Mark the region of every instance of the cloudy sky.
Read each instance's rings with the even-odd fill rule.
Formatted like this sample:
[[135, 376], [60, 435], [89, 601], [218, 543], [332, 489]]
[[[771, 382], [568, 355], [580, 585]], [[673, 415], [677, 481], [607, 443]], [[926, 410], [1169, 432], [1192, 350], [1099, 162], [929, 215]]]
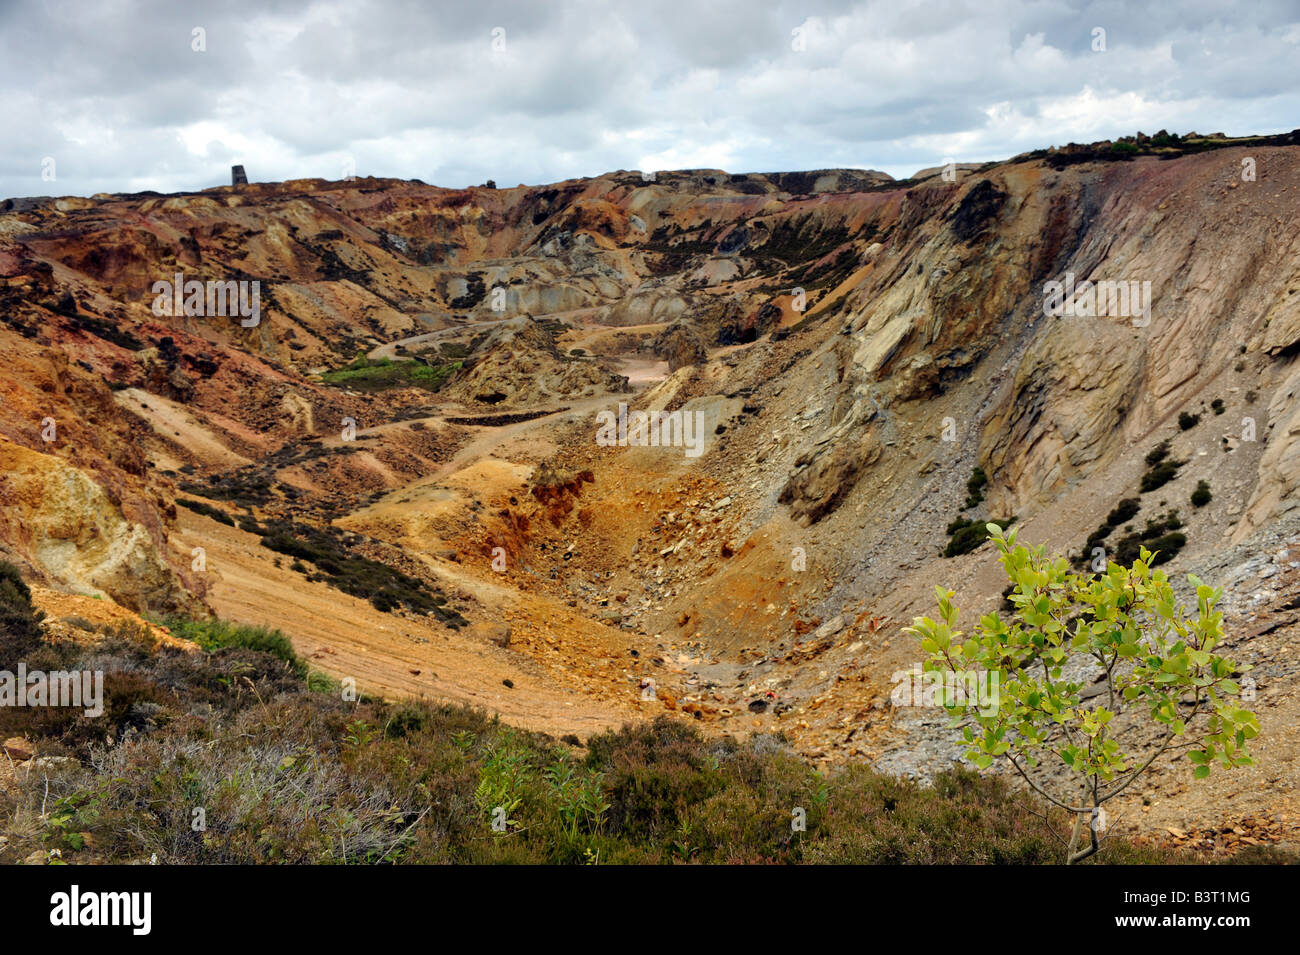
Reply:
[[228, 182], [230, 164], [244, 163], [252, 180], [371, 175], [417, 178], [440, 185], [541, 183], [617, 169], [723, 168], [733, 172], [845, 167], [877, 168], [899, 177], [942, 162], [1002, 159], [1028, 149], [1142, 131], [1269, 133], [1300, 127], [1300, 0], [1251, 3], [1193, 0], [1152, 3], [982, 0], [855, 2], [848, 0], [355, 0], [219, 0], [0, 0], [0, 197], [193, 190]]

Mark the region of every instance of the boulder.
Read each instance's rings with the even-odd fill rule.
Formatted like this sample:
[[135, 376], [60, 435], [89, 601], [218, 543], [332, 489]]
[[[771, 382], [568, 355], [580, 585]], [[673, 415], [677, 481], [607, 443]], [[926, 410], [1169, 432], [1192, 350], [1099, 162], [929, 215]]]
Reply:
[[21, 737], [13, 737], [5, 740], [2, 746], [6, 755], [15, 762], [23, 762], [32, 758], [34, 754], [34, 745]]

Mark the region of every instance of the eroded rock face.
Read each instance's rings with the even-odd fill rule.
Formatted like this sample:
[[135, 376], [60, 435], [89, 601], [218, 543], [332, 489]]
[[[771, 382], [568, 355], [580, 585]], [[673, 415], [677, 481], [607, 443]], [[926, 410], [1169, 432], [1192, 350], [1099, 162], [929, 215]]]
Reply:
[[498, 324], [482, 347], [470, 370], [446, 391], [447, 395], [483, 406], [518, 407], [606, 394], [625, 393], [629, 388], [627, 377], [611, 371], [602, 360], [565, 357], [560, 354], [551, 335], [529, 316]]
[[[185, 468], [258, 460], [310, 435], [333, 433], [347, 416], [367, 427], [392, 422], [394, 407], [457, 401], [473, 412], [524, 411], [628, 390], [617, 363], [649, 342], [668, 363], [677, 401], [719, 393], [755, 410], [735, 417], [714, 444], [771, 469], [746, 483], [801, 523], [835, 525], [855, 492], [893, 495], [879, 514], [918, 512], [930, 523], [910, 538], [927, 545], [952, 515], [948, 501], [913, 509], [904, 489], [879, 483], [896, 474], [961, 485], [976, 463], [988, 474], [987, 506], [999, 515], [1041, 512], [1210, 399], [1226, 399], [1229, 413], [1181, 453], [1238, 453], [1258, 469], [1242, 477], [1238, 536], [1265, 525], [1291, 505], [1300, 475], [1300, 380], [1293, 365], [1300, 340], [1300, 149], [1258, 148], [1259, 182], [1239, 181], [1240, 149], [1123, 163], [1019, 161], [893, 188], [886, 177], [849, 171], [733, 176], [711, 169], [662, 174], [655, 182], [627, 172], [533, 188], [452, 190], [395, 181], [261, 183], [187, 196], [20, 201], [0, 209], [0, 340], [19, 386], [0, 391], [0, 435], [42, 454], [37, 422], [52, 414], [75, 439], [48, 452], [101, 487], [128, 526], [144, 526], [157, 551], [167, 535], [167, 501]], [[148, 285], [179, 270], [194, 278], [254, 277], [263, 280], [262, 323], [247, 330], [228, 318], [153, 316]], [[400, 340], [429, 365], [465, 361], [439, 394], [362, 394], [319, 376]], [[1151, 282], [1150, 323], [1125, 315], [1045, 318], [1043, 285], [1068, 273], [1082, 279]], [[962, 434], [962, 474], [943, 472], [956, 453], [933, 444], [946, 414]], [[453, 352], [415, 338], [463, 330]], [[1255, 450], [1241, 442], [1243, 416], [1256, 418]], [[796, 286], [806, 291], [806, 309], [796, 316], [789, 302]], [[398, 440], [395, 428], [374, 444], [377, 454]], [[117, 387], [124, 409], [114, 409], [105, 381]], [[384, 461], [393, 470], [411, 448]], [[40, 553], [63, 566], [58, 548]]]
[[[173, 345], [171, 349], [155, 347], [141, 350], [135, 354], [135, 359], [140, 366], [143, 377], [143, 387], [148, 391], [176, 401], [185, 402], [193, 398], [194, 388], [193, 381], [178, 364], [178, 358]], [[168, 337], [164, 341], [170, 345], [172, 340]]]
[[995, 217], [1008, 196], [987, 179], [981, 179], [966, 194], [951, 217], [951, 226], [954, 233], [962, 242], [969, 242], [993, 226]]
[[1292, 288], [1288, 288], [1284, 294], [1280, 294], [1270, 308], [1265, 318], [1266, 327], [1263, 338], [1262, 346], [1272, 357], [1294, 352], [1300, 343], [1300, 286], [1296, 286], [1292, 283], [1300, 282], [1300, 274], [1296, 274], [1291, 280]]
[[1251, 534], [1282, 514], [1300, 506], [1296, 491], [1300, 486], [1300, 360], [1291, 359], [1291, 372], [1274, 396], [1268, 410], [1268, 421], [1250, 422], [1257, 430], [1256, 439], [1268, 441], [1259, 464], [1259, 478], [1250, 501], [1230, 540], [1235, 543], [1247, 540]]
[[316, 429], [314, 408], [309, 399], [295, 392], [287, 391], [281, 398], [280, 405], [286, 420], [296, 432], [306, 435], [314, 433]]
[[604, 323], [617, 326], [631, 326], [674, 321], [681, 318], [688, 309], [687, 299], [671, 288], [650, 286], [636, 291], [610, 307], [603, 316]]
[[795, 460], [794, 471], [780, 494], [779, 502], [790, 506], [791, 516], [804, 526], [815, 523], [834, 510], [854, 487], [864, 471], [881, 457], [882, 446], [870, 426], [877, 413], [869, 400], [856, 399], [847, 412], [837, 418], [832, 416], [832, 429], [817, 440], [817, 444]]
[[924, 399], [933, 397], [940, 392], [940, 369], [930, 355], [924, 353], [914, 355], [902, 362], [893, 377], [896, 398], [903, 401]]
[[78, 592], [100, 593], [133, 610], [167, 612], [192, 603], [176, 576], [159, 555], [154, 539], [142, 524], [130, 522], [89, 475], [51, 455], [43, 454], [0, 439], [0, 532], [8, 543], [54, 582]]
[[1125, 445], [1124, 424], [1140, 395], [1145, 361], [1137, 333], [1119, 326], [1054, 319], [1033, 342], [1019, 364], [1003, 400], [993, 408], [984, 427], [979, 457], [987, 472], [998, 475], [998, 486], [990, 497], [996, 511], [1022, 514], [1027, 503], [1043, 504]]
[[687, 366], [701, 363], [707, 359], [708, 353], [698, 332], [689, 325], [679, 323], [671, 326], [660, 334], [652, 344], [655, 355], [667, 361], [670, 373]]
[[[933, 440], [941, 428], [938, 415], [926, 416], [925, 402], [942, 401], [954, 416], [954, 425], [978, 441], [975, 461], [990, 477], [987, 499], [991, 514], [1034, 514], [1108, 466], [1188, 410], [1214, 422], [1195, 455], [1224, 454], [1242, 447], [1243, 415], [1254, 419], [1264, 449], [1257, 486], [1232, 536], [1238, 540], [1285, 510], [1300, 480], [1299, 411], [1294, 376], [1280, 388], [1300, 339], [1300, 229], [1295, 220], [1294, 181], [1300, 179], [1300, 150], [1275, 148], [1267, 153], [1274, 185], [1253, 192], [1236, 181], [1235, 156], [1199, 155], [1177, 161], [1080, 166], [1055, 171], [1033, 164], [1013, 164], [947, 185], [931, 179], [904, 196], [891, 243], [876, 250], [843, 301], [841, 336], [824, 340], [818, 352], [840, 370], [834, 385], [821, 384], [807, 362], [801, 375], [819, 401], [874, 393], [892, 438]], [[796, 518], [830, 514], [848, 495], [828, 492], [827, 485], [867, 473], [852, 466], [859, 453], [831, 449], [829, 435], [840, 435], [838, 421], [816, 421], [782, 495]], [[1045, 284], [1069, 273], [1078, 281], [1141, 283], [1146, 305], [1061, 318], [1044, 315]], [[1207, 408], [1216, 398], [1233, 417], [1217, 418]], [[886, 465], [911, 467], [886, 447]], [[1262, 230], [1248, 227], [1259, 215], [1268, 221]]]
[[782, 492], [779, 501], [790, 506], [792, 517], [804, 526], [817, 522], [836, 507], [851, 490], [864, 470], [879, 459], [881, 452], [879, 442], [869, 433], [842, 437], [825, 451], [807, 454], [796, 459], [796, 470]]

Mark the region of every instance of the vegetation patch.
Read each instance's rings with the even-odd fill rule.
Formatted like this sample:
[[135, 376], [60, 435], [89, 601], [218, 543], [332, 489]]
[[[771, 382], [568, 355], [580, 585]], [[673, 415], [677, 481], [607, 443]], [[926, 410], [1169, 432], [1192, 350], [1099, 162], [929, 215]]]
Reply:
[[465, 311], [472, 309], [486, 297], [486, 289], [482, 274], [472, 273], [466, 277], [466, 289], [465, 293], [452, 300], [448, 305], [452, 310]]
[[[1091, 534], [1085, 543], [1083, 551], [1072, 559], [1072, 564], [1077, 568], [1087, 565], [1093, 559], [1095, 550], [1100, 547], [1106, 550], [1106, 559], [1122, 564], [1130, 563], [1138, 557], [1143, 546], [1156, 552], [1152, 564], [1162, 564], [1172, 559], [1186, 545], [1186, 536], [1179, 530], [1184, 526], [1175, 510], [1149, 521], [1141, 531], [1132, 531], [1116, 540], [1111, 548], [1104, 548], [1103, 544], [1118, 525], [1134, 516], [1137, 510], [1118, 506], [1109, 516], [1121, 518], [1112, 522], [1108, 521]], [[1135, 499], [1125, 499], [1124, 503]]]
[[195, 512], [203, 515], [228, 526], [235, 526], [235, 521], [228, 513], [205, 502], [177, 497], [175, 503]]
[[989, 539], [988, 524], [994, 524], [1005, 530], [1016, 520], [1015, 516], [1006, 519], [987, 521], [977, 521], [959, 517], [948, 525], [947, 531], [950, 535], [950, 539], [943, 553], [944, 557], [948, 558], [968, 553], [974, 550]]
[[[195, 481], [180, 483], [181, 490], [211, 499], [228, 501], [247, 508], [265, 506], [272, 499], [272, 476], [267, 468], [250, 467], [237, 470], [212, 479], [207, 484]], [[282, 485], [280, 490], [293, 490]]]
[[430, 365], [419, 359], [402, 360], [396, 361], [386, 358], [372, 360], [361, 356], [346, 367], [323, 373], [322, 380], [328, 384], [348, 387], [361, 391], [375, 392], [398, 387], [416, 387], [437, 392], [463, 365], [462, 361]]
[[988, 482], [986, 474], [980, 467], [976, 466], [972, 469], [972, 474], [967, 483], [968, 497], [965, 505], [967, 509], [978, 506], [984, 499], [984, 490]]
[[43, 613], [32, 606], [30, 590], [16, 567], [8, 562], [0, 561], [0, 667], [12, 668], [19, 659], [39, 645], [41, 640]]
[[1149, 469], [1142, 477], [1140, 483], [1140, 493], [1146, 493], [1158, 489], [1177, 477], [1178, 469], [1187, 462], [1173, 459], [1169, 457], [1170, 451], [1168, 438], [1147, 454], [1145, 460]]
[[204, 620], [178, 616], [171, 616], [163, 619], [163, 623], [173, 636], [192, 641], [208, 652], [228, 648], [240, 648], [269, 654], [289, 664], [295, 674], [301, 678], [306, 678], [308, 671], [307, 663], [298, 655], [289, 639], [280, 630], [257, 626], [241, 625], [218, 619]]
[[1140, 498], [1125, 498], [1120, 500], [1107, 516], [1106, 521], [1097, 528], [1086, 540], [1083, 552], [1073, 558], [1072, 562], [1076, 568], [1090, 562], [1094, 550], [1102, 544], [1116, 528], [1131, 520], [1140, 511]]
[[[759, 260], [776, 260], [786, 265], [816, 261], [837, 250], [852, 238], [847, 228], [841, 225], [818, 229], [810, 215], [800, 219], [788, 218], [782, 220], [770, 229], [766, 241], [753, 253]], [[831, 272], [844, 270], [846, 262], [837, 260], [828, 267]]]
[[527, 411], [471, 416], [448, 416], [445, 420], [451, 424], [467, 426], [496, 427], [523, 422], [568, 410], [568, 406], [563, 406], [553, 409], [540, 409]]
[[72, 317], [74, 327], [79, 330], [88, 333], [120, 347], [132, 351], [137, 351], [143, 348], [144, 344], [134, 335], [117, 324], [107, 320], [74, 312]]
[[1209, 503], [1212, 498], [1212, 494], [1208, 482], [1204, 480], [1200, 480], [1192, 494], [1190, 500], [1192, 505], [1197, 508], [1202, 507]]
[[[789, 282], [810, 291], [820, 289], [834, 289], [846, 280], [860, 265], [858, 253], [854, 247], [846, 246], [830, 261], [810, 264], [791, 278]], [[868, 226], [866, 231], [870, 234], [875, 232], [874, 226]]]
[[315, 570], [308, 578], [326, 582], [345, 593], [367, 600], [380, 612], [390, 612], [399, 608], [432, 615], [454, 630], [469, 622], [456, 610], [447, 606], [446, 598], [421, 580], [403, 573], [382, 562], [351, 552], [343, 531], [332, 526], [318, 528], [282, 520], [268, 520], [264, 526], [249, 519], [248, 531], [260, 534], [262, 546], [314, 566]]
[[1124, 536], [1116, 541], [1111, 559], [1121, 565], [1130, 564], [1139, 557], [1143, 547], [1155, 553], [1149, 565], [1154, 566], [1171, 561], [1186, 544], [1186, 536], [1179, 531], [1184, 526], [1176, 511], [1148, 520], [1141, 531]]
[[441, 358], [448, 362], [465, 359], [469, 357], [470, 351], [469, 347], [466, 343], [458, 342], [443, 342], [438, 347], [437, 351]]
[[1166, 161], [1185, 155], [1237, 146], [1284, 146], [1300, 144], [1300, 135], [1295, 132], [1270, 136], [1228, 137], [1220, 133], [1204, 136], [1182, 135], [1161, 130], [1157, 134], [1149, 135], [1139, 132], [1132, 136], [1121, 137], [1113, 142], [1104, 141], [1090, 144], [1070, 144], [1055, 151], [1037, 150], [1018, 157], [1016, 161], [1027, 161], [1041, 158], [1055, 170], [1071, 165], [1097, 161], [1104, 162], [1130, 160], [1140, 155], [1152, 155]]
[[[507, 727], [482, 711], [450, 704], [344, 699], [337, 686], [312, 681], [279, 633], [216, 621], [175, 620], [170, 625], [208, 650], [150, 647], [135, 629], [104, 630], [91, 646], [82, 639], [45, 643], [27, 662], [47, 669], [92, 666], [105, 670], [105, 713], [90, 720], [66, 707], [4, 707], [5, 732], [22, 734], [41, 756], [67, 756], [0, 789], [0, 864], [16, 863], [37, 853], [69, 863], [251, 864], [573, 864], [760, 863], [1032, 864], [1057, 862], [1060, 848], [1050, 826], [1066, 823], [1064, 813], [1041, 814], [1002, 780], [959, 769], [937, 775], [933, 788], [875, 773], [863, 764], [824, 773], [793, 754], [780, 736], [707, 739], [687, 723], [669, 717], [592, 736], [586, 745]], [[1138, 845], [1112, 835], [1092, 862], [1123, 864], [1192, 861], [1187, 852]], [[1285, 853], [1256, 847], [1237, 857], [1241, 861], [1292, 861]], [[0, 599], [16, 592], [9, 571], [0, 568]], [[198, 808], [204, 809], [205, 831], [191, 826]]]
[[1114, 526], [1120, 526], [1133, 518], [1140, 509], [1140, 498], [1125, 498], [1120, 500], [1107, 516], [1107, 524]]

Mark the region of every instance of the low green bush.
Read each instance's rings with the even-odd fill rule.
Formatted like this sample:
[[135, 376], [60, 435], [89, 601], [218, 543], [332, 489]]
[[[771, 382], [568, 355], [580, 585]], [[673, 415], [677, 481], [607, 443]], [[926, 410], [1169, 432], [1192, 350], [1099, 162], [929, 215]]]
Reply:
[[985, 472], [978, 466], [972, 469], [972, 474], [967, 483], [968, 496], [965, 505], [966, 509], [974, 508], [984, 500], [984, 489], [988, 482]]
[[228, 513], [205, 502], [177, 497], [175, 503], [195, 512], [201, 514], [228, 526], [235, 526], [235, 521]]
[[1168, 458], [1170, 451], [1170, 440], [1163, 440], [1145, 456], [1145, 462], [1149, 468], [1153, 468]]
[[307, 562], [315, 567], [317, 574], [310, 579], [320, 579], [348, 594], [368, 600], [378, 611], [388, 612], [401, 608], [432, 615], [454, 629], [469, 623], [458, 611], [448, 606], [445, 596], [422, 580], [402, 572], [381, 561], [355, 553], [345, 539], [346, 533], [333, 526], [316, 527], [276, 518], [261, 524], [250, 518], [240, 524], [241, 528], [259, 535], [261, 546], [296, 559], [290, 567], [296, 572], [307, 573]]
[[1140, 511], [1140, 498], [1124, 498], [1119, 501], [1115, 508], [1111, 510], [1105, 522], [1113, 527], [1118, 527], [1130, 520]]
[[[21, 729], [42, 754], [74, 757], [0, 787], [0, 865], [57, 849], [68, 864], [120, 864], [156, 860], [162, 864], [783, 863], [1035, 864], [1055, 862], [1060, 851], [1046, 819], [1005, 781], [961, 769], [937, 774], [932, 787], [876, 773], [863, 764], [822, 773], [773, 736], [707, 738], [681, 718], [670, 717], [593, 735], [585, 745], [505, 726], [482, 711], [453, 704], [342, 699], [336, 687], [316, 693], [291, 663], [277, 633], [218, 621], [171, 620], [174, 632], [212, 648], [201, 653], [165, 647], [150, 651], [123, 630], [90, 647], [79, 641], [45, 648], [68, 666], [91, 664], [107, 671], [105, 715], [94, 720], [68, 716], [68, 708], [6, 708], [25, 715], [44, 714]], [[1137, 846], [1114, 834], [1092, 863], [1191, 862], [1189, 853]], [[1268, 849], [1253, 862], [1296, 861], [1291, 854]]]
[[[973, 521], [958, 518], [949, 525], [950, 540], [942, 555], [948, 558], [968, 553], [976, 549], [989, 537], [986, 527], [989, 521]], [[1015, 521], [1015, 516], [1007, 519], [995, 520], [991, 522], [1005, 529]]]
[[30, 589], [23, 580], [18, 569], [8, 562], [0, 561], [0, 667], [12, 669], [41, 643], [43, 613], [32, 606]]
[[164, 619], [164, 623], [174, 636], [192, 641], [207, 651], [230, 648], [241, 648], [269, 654], [288, 663], [299, 677], [306, 677], [308, 667], [295, 650], [290, 640], [279, 630], [258, 626], [242, 625], [219, 619], [202, 620], [177, 616], [171, 616]]
[[430, 365], [415, 359], [396, 361], [386, 358], [372, 360], [361, 357], [343, 368], [329, 371], [320, 376], [326, 384], [345, 386], [362, 391], [378, 391], [398, 387], [418, 387], [437, 392], [463, 365], [459, 360], [443, 364]]
[[1190, 499], [1191, 503], [1194, 507], [1199, 508], [1209, 503], [1212, 498], [1212, 494], [1209, 484], [1204, 480], [1200, 480], [1192, 494]]
[[1186, 536], [1178, 532], [1183, 525], [1176, 511], [1148, 521], [1141, 531], [1126, 535], [1117, 541], [1109, 558], [1122, 565], [1128, 565], [1138, 558], [1143, 547], [1155, 552], [1151, 562], [1152, 567], [1173, 559], [1186, 543]]
[[1163, 486], [1177, 477], [1178, 470], [1184, 462], [1171, 459], [1166, 459], [1155, 465], [1142, 476], [1140, 483], [1140, 493], [1147, 493]]

